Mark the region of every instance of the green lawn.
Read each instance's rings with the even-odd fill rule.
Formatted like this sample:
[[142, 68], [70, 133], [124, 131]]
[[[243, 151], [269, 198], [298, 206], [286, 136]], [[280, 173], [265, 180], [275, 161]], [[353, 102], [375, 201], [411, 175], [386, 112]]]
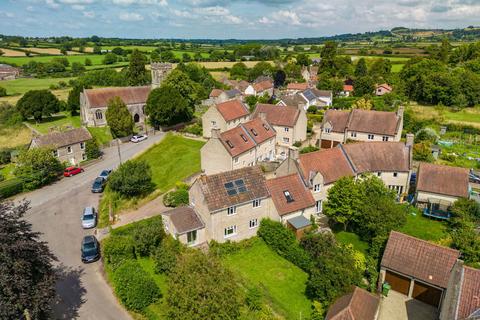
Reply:
[[0, 86], [6, 89], [8, 95], [23, 94], [31, 90], [36, 90], [49, 89], [51, 84], [57, 85], [61, 81], [68, 83], [69, 80], [75, 79], [75, 76], [70, 78], [47, 78], [43, 79], [33, 78], [22, 78], [11, 80], [1, 81]]
[[[0, 63], [14, 64], [18, 66], [23, 66], [21, 65], [27, 64], [32, 61], [41, 62], [46, 63], [44, 62], [49, 62], [56, 58], [67, 58], [70, 63], [77, 62], [84, 64], [86, 58], [90, 59], [93, 66], [98, 65], [103, 65], [104, 55], [90, 54], [84, 54], [80, 55], [76, 55], [62, 56], [57, 55], [45, 56], [21, 57], [0, 57]], [[113, 64], [108, 66], [114, 66]]]
[[98, 144], [98, 145], [102, 146], [107, 144], [112, 140], [112, 136], [109, 127], [104, 126], [106, 127], [89, 127], [87, 128], [91, 134], [96, 140]]
[[68, 127], [78, 128], [81, 127], [81, 123], [80, 116], [71, 116], [69, 112], [64, 111], [50, 117], [42, 119], [42, 121], [38, 123], [33, 119], [27, 121], [30, 126], [42, 134], [46, 134], [49, 133], [51, 128], [56, 129], [62, 130]]
[[311, 303], [304, 294], [308, 275], [296, 266], [281, 257], [271, 250], [262, 240], [259, 239], [254, 242], [252, 246], [222, 258], [227, 267], [240, 276], [245, 279], [248, 284], [260, 287], [264, 293], [264, 297], [271, 306], [274, 311], [288, 319], [305, 319], [309, 316], [311, 309]]
[[150, 165], [152, 169], [153, 175], [152, 179], [156, 186], [160, 191], [165, 192], [175, 186], [175, 183], [180, 181], [195, 173], [200, 171], [200, 149], [204, 144], [204, 142], [185, 138], [184, 137], [171, 134], [168, 134], [162, 141], [149, 149], [138, 158], [141, 160], [146, 160]]
[[392, 69], [390, 70], [394, 73], [398, 73], [403, 69], [404, 65], [405, 64], [392, 64]]
[[437, 221], [423, 216], [418, 212], [415, 216], [410, 213], [407, 217], [407, 221], [406, 225], [402, 227], [399, 231], [404, 233], [424, 240], [433, 241], [438, 241], [444, 239], [448, 237], [447, 227], [444, 222]]
[[0, 167], [0, 173], [3, 177], [5, 181], [6, 180], [11, 179], [15, 177], [13, 173], [13, 172], [15, 168], [15, 164], [11, 163], [10, 164], [4, 165]]
[[336, 233], [335, 232], [335, 237], [338, 242], [345, 245], [352, 244], [354, 249], [364, 254], [365, 255], [367, 255], [368, 245], [369, 244], [363, 241], [362, 241], [358, 235], [352, 232], [341, 231]]

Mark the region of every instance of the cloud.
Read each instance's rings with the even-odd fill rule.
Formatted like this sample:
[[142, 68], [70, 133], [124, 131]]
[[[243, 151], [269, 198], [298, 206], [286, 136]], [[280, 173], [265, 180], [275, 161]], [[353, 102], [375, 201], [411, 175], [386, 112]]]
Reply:
[[53, 9], [57, 9], [61, 6], [53, 0], [45, 0], [46, 5], [51, 8]]
[[183, 10], [174, 9], [170, 11], [174, 16], [184, 18], [191, 18], [192, 16], [192, 15], [189, 11]]
[[4, 11], [0, 11], [0, 17], [10, 18], [14, 18], [16, 16], [13, 13]]
[[92, 19], [95, 18], [96, 14], [95, 16], [95, 12], [91, 11], [84, 11], [83, 14], [84, 17]]
[[272, 18], [277, 21], [292, 25], [301, 25], [300, 19], [297, 13], [294, 11], [281, 10], [274, 13], [273, 12]]
[[32, 6], [28, 6], [27, 5], [26, 10], [30, 12], [34, 12], [35, 10], [36, 9]]
[[81, 11], [85, 10], [85, 6], [83, 5], [72, 5], [72, 9], [79, 11]]
[[231, 14], [229, 9], [219, 6], [214, 6], [210, 7], [194, 8], [194, 12], [198, 14], [207, 20], [214, 23], [221, 23], [223, 22], [229, 24], [241, 24], [244, 20], [238, 16]]
[[59, 3], [71, 5], [80, 5], [91, 4], [95, 2], [95, 0], [57, 0]]
[[145, 6], [152, 5], [167, 6], [168, 4], [167, 0], [112, 0], [113, 3], [119, 5], [125, 6], [136, 5], [143, 5]]
[[144, 19], [143, 16], [137, 13], [133, 13], [134, 12], [130, 13], [122, 13], [119, 15], [119, 19], [123, 21], [135, 22], [136, 21], [141, 21]]

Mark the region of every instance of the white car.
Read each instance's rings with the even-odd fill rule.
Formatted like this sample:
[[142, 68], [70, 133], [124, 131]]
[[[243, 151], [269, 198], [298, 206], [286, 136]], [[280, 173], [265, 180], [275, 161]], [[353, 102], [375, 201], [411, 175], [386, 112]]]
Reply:
[[140, 142], [147, 139], [149, 137], [146, 135], [134, 135], [130, 140], [131, 142], [136, 143]]
[[97, 214], [94, 208], [92, 207], [86, 207], [83, 212], [81, 220], [82, 222], [82, 227], [85, 229], [93, 228], [96, 226], [97, 220]]

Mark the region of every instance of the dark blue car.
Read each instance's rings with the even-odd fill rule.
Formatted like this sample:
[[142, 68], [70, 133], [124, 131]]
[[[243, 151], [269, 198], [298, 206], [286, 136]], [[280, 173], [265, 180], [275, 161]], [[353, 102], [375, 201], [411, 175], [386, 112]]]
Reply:
[[94, 180], [91, 191], [94, 193], [99, 193], [103, 192], [106, 183], [106, 179], [105, 179], [101, 177], [98, 177]]
[[87, 263], [97, 261], [100, 257], [100, 246], [98, 240], [92, 235], [88, 235], [83, 238], [81, 246], [81, 256], [82, 262]]

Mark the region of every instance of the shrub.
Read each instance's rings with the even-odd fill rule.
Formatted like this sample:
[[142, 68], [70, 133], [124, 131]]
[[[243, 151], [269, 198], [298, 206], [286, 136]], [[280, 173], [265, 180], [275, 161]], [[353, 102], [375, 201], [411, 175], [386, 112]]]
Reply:
[[134, 243], [132, 237], [126, 236], [119, 236], [111, 235], [111, 236], [102, 241], [102, 253], [103, 259], [107, 265], [114, 269], [120, 266], [124, 262], [135, 258]]
[[23, 181], [20, 179], [12, 179], [0, 182], [0, 199], [4, 199], [19, 193], [23, 191]]
[[177, 255], [181, 252], [182, 248], [181, 244], [178, 240], [174, 239], [170, 236], [163, 238], [160, 246], [156, 249], [153, 258], [155, 262], [155, 271], [158, 273], [168, 273], [173, 270], [176, 265]]
[[33, 190], [49, 183], [57, 179], [62, 172], [63, 168], [62, 164], [59, 161], [52, 153], [51, 149], [45, 148], [32, 148], [34, 149], [25, 150], [20, 153], [17, 159], [17, 165], [15, 169], [15, 175], [23, 180], [24, 184], [24, 189], [29, 190]]
[[115, 290], [117, 296], [128, 310], [141, 311], [148, 306], [156, 301], [161, 295], [159, 288], [155, 282], [142, 268], [137, 261], [133, 260], [124, 262], [113, 274]]
[[189, 133], [198, 136], [202, 136], [203, 132], [202, 126], [201, 123], [196, 123], [189, 125], [182, 129], [182, 132]]
[[301, 155], [302, 154], [318, 151], [319, 149], [320, 148], [310, 145], [306, 147], [305, 147], [300, 150]]
[[149, 165], [146, 161], [134, 160], [130, 160], [122, 164], [121, 166], [110, 175], [108, 184], [112, 190], [119, 193], [123, 196], [130, 197], [144, 195], [151, 191], [153, 186], [152, 181], [152, 173]]
[[164, 196], [163, 201], [164, 205], [168, 207], [177, 207], [183, 205], [188, 205], [189, 201], [189, 195], [188, 190], [183, 189], [179, 189], [174, 191], [169, 192]]
[[7, 92], [5, 88], [1, 87], [0, 88], [0, 97], [3, 97], [7, 95]]
[[7, 149], [1, 149], [0, 152], [0, 165], [7, 164], [11, 162], [11, 150]]
[[154, 219], [147, 224], [139, 226], [135, 229], [134, 228], [133, 236], [135, 247], [135, 254], [141, 256], [147, 256], [155, 250], [160, 244], [165, 236], [162, 220], [160, 219]]
[[293, 146], [298, 148], [302, 145], [301, 141], [296, 141], [293, 145]]
[[99, 158], [101, 156], [101, 152], [96, 141], [93, 139], [86, 141], [85, 150], [85, 152], [88, 160], [95, 159]]
[[311, 262], [309, 255], [299, 245], [293, 232], [284, 227], [280, 222], [276, 222], [269, 219], [262, 219], [258, 233], [258, 234], [266, 243], [270, 247], [281, 256], [288, 260], [302, 269], [306, 271], [310, 270]]

